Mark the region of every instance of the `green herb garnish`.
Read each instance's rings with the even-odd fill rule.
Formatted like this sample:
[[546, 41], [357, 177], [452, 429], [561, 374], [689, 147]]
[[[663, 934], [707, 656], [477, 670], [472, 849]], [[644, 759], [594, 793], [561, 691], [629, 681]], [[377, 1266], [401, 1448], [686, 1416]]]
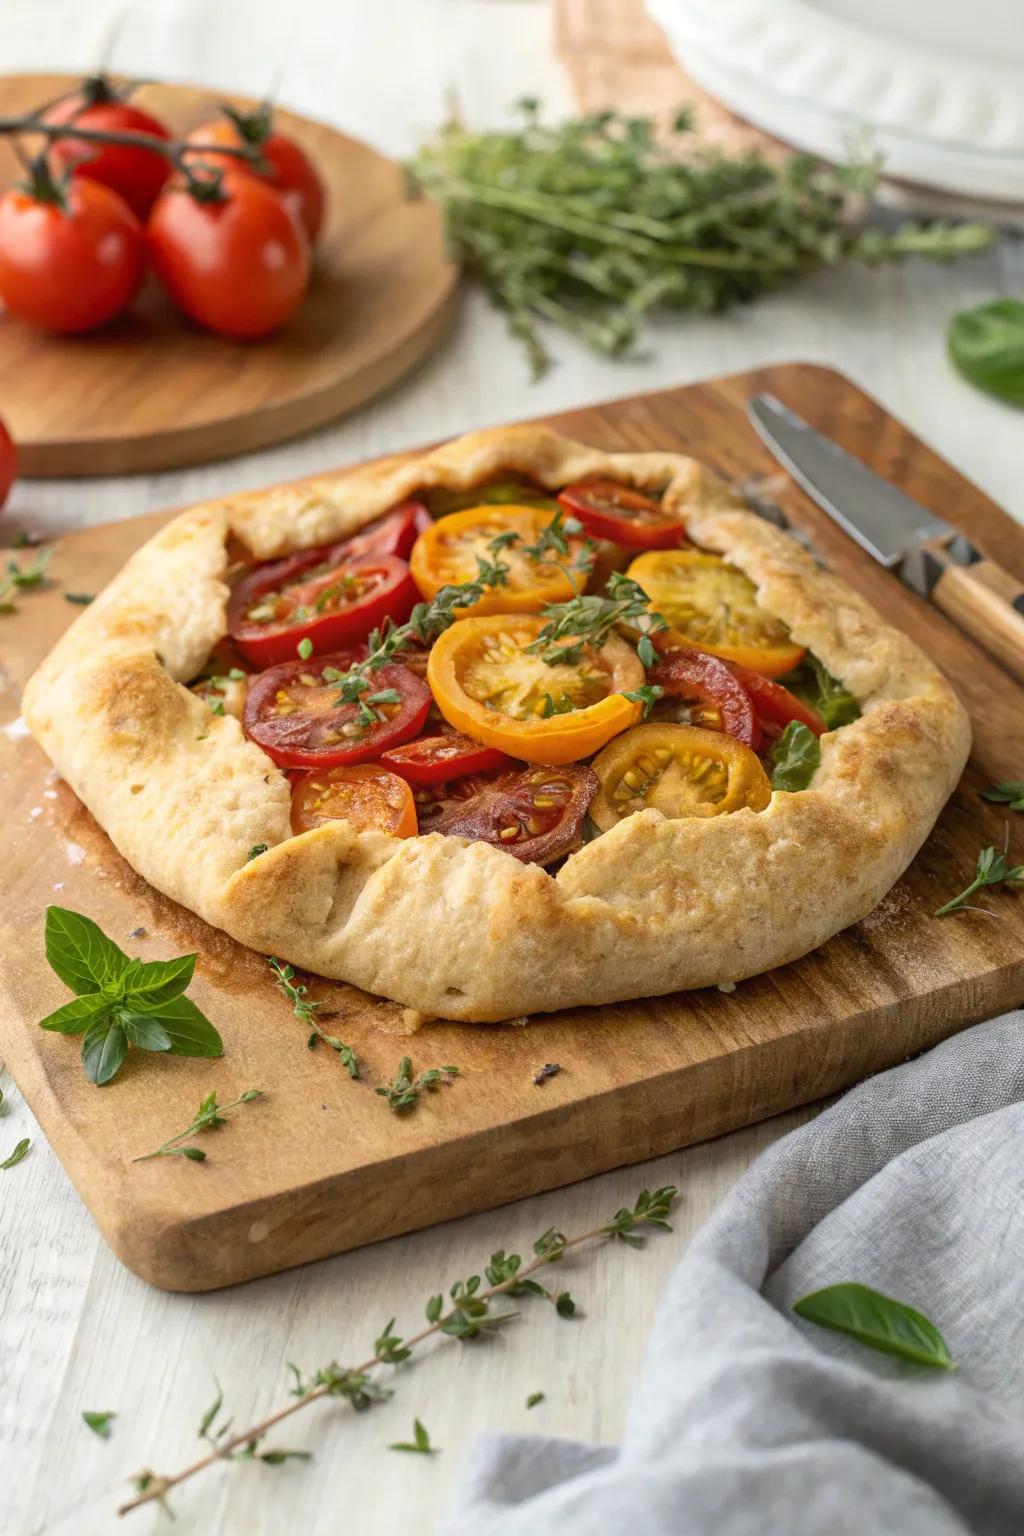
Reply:
[[246, 863], [250, 862], [266, 853], [269, 849], [269, 845], [265, 843], [259, 843], [251, 846], [247, 854]]
[[[229, 1436], [224, 1429], [211, 1437], [217, 1451], [170, 1478], [147, 1470], [133, 1478], [137, 1495], [118, 1510], [121, 1515], [149, 1501], [164, 1501], [169, 1490], [221, 1459], [232, 1459], [239, 1448], [246, 1453], [237, 1459], [251, 1460], [264, 1437], [280, 1420], [323, 1398], [345, 1398], [357, 1412], [389, 1398], [393, 1393], [372, 1374], [382, 1366], [402, 1363], [426, 1340], [439, 1334], [464, 1342], [501, 1328], [520, 1314], [490, 1311], [493, 1299], [511, 1293], [529, 1296], [536, 1290], [547, 1300], [560, 1294], [525, 1284], [543, 1267], [560, 1261], [570, 1249], [614, 1237], [638, 1248], [643, 1243], [640, 1228], [670, 1229], [667, 1217], [678, 1192], [671, 1186], [653, 1191], [641, 1190], [632, 1208], [622, 1207], [608, 1222], [569, 1238], [552, 1227], [535, 1240], [532, 1260], [524, 1264], [520, 1256], [499, 1251], [491, 1256], [490, 1270], [499, 1270], [504, 1277], [484, 1288], [479, 1274], [457, 1282], [449, 1289], [449, 1305], [441, 1293], [429, 1296], [425, 1308], [427, 1327], [404, 1338], [395, 1333], [392, 1318], [374, 1344], [374, 1354], [360, 1365], [348, 1368], [333, 1361], [308, 1377], [294, 1365], [288, 1365], [293, 1378], [291, 1401], [250, 1428]], [[202, 1421], [201, 1433], [206, 1439], [221, 1409], [223, 1398], [218, 1386], [217, 1399]], [[534, 1403], [544, 1395], [533, 1394]]]
[[982, 792], [982, 798], [987, 802], [1006, 805], [1013, 811], [1024, 811], [1024, 781], [1008, 781], [997, 784]]
[[76, 605], [86, 606], [90, 604], [94, 601], [94, 594], [69, 592], [65, 592], [63, 595], [65, 601], [71, 604]]
[[218, 1057], [224, 1053], [220, 1035], [195, 1004], [182, 995], [192, 979], [197, 956], [193, 954], [166, 961], [145, 962], [129, 957], [86, 916], [52, 905], [46, 911], [46, 957], [53, 970], [77, 996], [39, 1022], [41, 1028], [65, 1034], [84, 1034], [81, 1054], [86, 1077], [98, 1086], [109, 1082], [120, 1069], [130, 1044], [144, 1050], [188, 1056]]
[[432, 1445], [427, 1431], [422, 1423], [418, 1418], [414, 1418], [413, 1425], [413, 1441], [392, 1443], [388, 1446], [389, 1450], [422, 1454], [436, 1454], [440, 1448]]
[[982, 304], [954, 315], [948, 326], [947, 342], [951, 359], [961, 374], [977, 388], [1011, 405], [1024, 406], [1024, 300], [1004, 298]]
[[544, 1391], [537, 1391], [528, 1395], [526, 1399], [525, 1405], [527, 1409], [531, 1409], [546, 1399]]
[[12, 1168], [21, 1162], [26, 1156], [31, 1144], [30, 1138], [23, 1138], [16, 1145], [12, 1152], [0, 1164], [0, 1169], [6, 1170]]
[[292, 1005], [294, 1014], [311, 1032], [306, 1043], [312, 1049], [320, 1039], [335, 1052], [353, 1080], [359, 1078], [359, 1061], [352, 1047], [325, 1031], [315, 1016], [320, 1008], [320, 1003], [308, 998], [305, 984], [296, 982], [294, 967], [271, 956], [267, 962], [274, 974], [275, 984]]
[[188, 1128], [172, 1137], [153, 1151], [135, 1158], [134, 1162], [144, 1161], [163, 1156], [181, 1156], [192, 1161], [205, 1161], [206, 1153], [201, 1149], [187, 1144], [199, 1133], [218, 1128], [226, 1123], [225, 1116], [229, 1111], [266, 1096], [262, 1090], [250, 1089], [243, 1092], [238, 1098], [225, 1104], [219, 1104], [214, 1090], [201, 1101], [197, 1114]]
[[807, 789], [821, 762], [820, 741], [811, 729], [801, 722], [792, 720], [773, 745], [771, 752], [772, 773], [771, 784], [774, 790], [793, 792]]
[[878, 161], [831, 169], [802, 154], [777, 164], [750, 150], [738, 155], [690, 148], [684, 138], [693, 131], [689, 112], [677, 113], [670, 143], [654, 120], [600, 111], [551, 127], [540, 124], [538, 102], [528, 98], [518, 104], [524, 125], [505, 132], [472, 133], [454, 119], [417, 153], [407, 169], [413, 185], [437, 201], [443, 212], [449, 247], [507, 315], [509, 331], [524, 344], [534, 376], [543, 373], [550, 360], [541, 327], [557, 326], [600, 354], [618, 356], [631, 351], [646, 313], [657, 308], [707, 315], [751, 300], [815, 270], [853, 260], [875, 265], [916, 255], [942, 260], [986, 248], [996, 239], [994, 229], [976, 224], [908, 223], [892, 231], [857, 227], [848, 215], [854, 200], [869, 194], [877, 181]]
[[848, 1335], [871, 1348], [931, 1368], [949, 1370], [956, 1369], [941, 1333], [930, 1320], [914, 1308], [866, 1285], [849, 1282], [830, 1286], [807, 1295], [794, 1303], [793, 1310], [798, 1316], [819, 1326]]
[[605, 595], [581, 594], [566, 602], [547, 606], [543, 611], [546, 622], [535, 640], [525, 649], [541, 655], [547, 665], [578, 664], [587, 645], [600, 650], [618, 624], [628, 623], [642, 632], [637, 647], [638, 655], [645, 666], [653, 665], [656, 657], [649, 635], [669, 627], [661, 616], [651, 611], [648, 596], [637, 583], [621, 573], [614, 572], [606, 582]]
[[934, 915], [939, 916], [958, 910], [981, 911], [993, 916], [989, 909], [969, 906], [967, 901], [979, 889], [991, 885], [1021, 883], [1024, 879], [1024, 864], [1008, 868], [1006, 850], [998, 851], [993, 847], [988, 847], [979, 852], [975, 877], [963, 891], [936, 911]]
[[394, 1080], [388, 1085], [376, 1088], [375, 1092], [387, 1099], [388, 1105], [393, 1111], [401, 1112], [412, 1108], [419, 1102], [424, 1092], [451, 1085], [459, 1074], [459, 1068], [451, 1065], [427, 1069], [414, 1079], [411, 1059], [407, 1056], [402, 1058]]
[[112, 1411], [98, 1411], [82, 1410], [82, 1418], [86, 1425], [99, 1437], [105, 1439], [109, 1438], [111, 1421], [118, 1415]]

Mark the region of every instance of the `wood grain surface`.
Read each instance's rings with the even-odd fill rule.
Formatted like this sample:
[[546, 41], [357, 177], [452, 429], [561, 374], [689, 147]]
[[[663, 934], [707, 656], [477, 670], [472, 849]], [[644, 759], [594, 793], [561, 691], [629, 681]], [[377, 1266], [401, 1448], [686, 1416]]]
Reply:
[[[64, 337], [42, 332], [0, 312], [0, 393], [5, 419], [19, 446], [19, 471], [24, 476], [102, 475], [171, 468], [246, 452], [301, 434], [361, 405], [413, 369], [445, 333], [453, 314], [457, 272], [445, 256], [439, 214], [429, 202], [407, 198], [400, 167], [365, 144], [322, 124], [280, 110], [276, 120], [311, 154], [326, 184], [327, 210], [309, 290], [298, 310], [278, 334], [256, 343], [234, 342], [202, 330], [180, 315], [151, 276], [129, 313], [90, 336]], [[150, 84], [132, 98], [182, 134], [216, 115], [220, 101], [251, 109], [250, 98], [180, 85]], [[0, 76], [0, 114], [21, 112], [70, 88], [71, 75]], [[0, 141], [0, 187], [20, 175], [9, 141]]]
[[[549, 417], [559, 429], [610, 449], [670, 448], [693, 452], [731, 479], [776, 499], [824, 557], [931, 653], [956, 683], [975, 723], [975, 750], [963, 782], [914, 865], [874, 914], [801, 961], [724, 993], [714, 990], [492, 1026], [428, 1025], [411, 1036], [402, 1010], [331, 982], [311, 984], [332, 1029], [358, 1050], [366, 1080], [352, 1084], [329, 1051], [306, 1049], [306, 1033], [273, 989], [264, 962], [146, 887], [15, 725], [0, 741], [10, 843], [0, 945], [0, 1040], [10, 1069], [110, 1244], [123, 1262], [152, 1283], [184, 1291], [225, 1285], [437, 1221], [533, 1193], [704, 1139], [825, 1095], [1018, 1001], [1024, 988], [1024, 905], [1010, 893], [988, 892], [997, 920], [969, 913], [936, 921], [930, 913], [968, 882], [980, 847], [1003, 840], [1004, 814], [979, 798], [986, 784], [1020, 774], [1024, 694], [938, 613], [877, 567], [778, 473], [744, 420], [744, 400], [765, 388], [971, 535], [974, 542], [1017, 575], [1024, 575], [1024, 537], [1004, 514], [846, 379], [822, 367], [785, 365], [718, 381]], [[67, 996], [42, 960], [43, 907], [51, 900], [85, 912], [144, 959], [198, 949], [199, 966], [192, 994], [222, 1030], [226, 1055], [215, 1063], [133, 1056], [114, 1084], [99, 1091], [84, 1082], [74, 1041], [39, 1033], [34, 1022]], [[50, 590], [26, 596], [5, 637], [11, 717], [23, 678], [70, 618], [62, 590], [95, 590], [168, 513], [70, 535], [56, 546]], [[269, 1093], [217, 1136], [209, 1166], [130, 1161], [188, 1123], [202, 1094], [214, 1087], [224, 1099], [251, 1085]], [[373, 1092], [408, 1051], [418, 1068], [454, 1061], [464, 1075], [400, 1119]], [[532, 1075], [545, 1060], [560, 1063], [560, 1074], [538, 1088]], [[142, 925], [146, 937], [128, 945], [128, 933]]]

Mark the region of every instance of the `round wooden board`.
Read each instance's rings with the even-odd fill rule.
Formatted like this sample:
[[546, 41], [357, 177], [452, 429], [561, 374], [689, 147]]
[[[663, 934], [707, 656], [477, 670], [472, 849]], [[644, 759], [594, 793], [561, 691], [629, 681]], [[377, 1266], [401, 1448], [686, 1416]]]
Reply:
[[[457, 271], [445, 256], [440, 216], [431, 202], [407, 199], [400, 167], [366, 145], [324, 125], [281, 111], [277, 118], [315, 160], [327, 185], [328, 207], [310, 290], [295, 316], [277, 335], [259, 343], [236, 344], [202, 331], [179, 316], [151, 277], [129, 314], [89, 337], [61, 337], [37, 331], [0, 312], [0, 409], [19, 447], [19, 469], [24, 476], [87, 476], [167, 469], [258, 449], [327, 423], [383, 391], [415, 366], [444, 334], [453, 313]], [[249, 99], [182, 85], [155, 84], [142, 87], [134, 99], [183, 134], [215, 114], [220, 101], [251, 108]], [[0, 76], [0, 114], [21, 112], [70, 88], [72, 76]], [[0, 185], [9, 185], [19, 174], [9, 141], [0, 141]]]

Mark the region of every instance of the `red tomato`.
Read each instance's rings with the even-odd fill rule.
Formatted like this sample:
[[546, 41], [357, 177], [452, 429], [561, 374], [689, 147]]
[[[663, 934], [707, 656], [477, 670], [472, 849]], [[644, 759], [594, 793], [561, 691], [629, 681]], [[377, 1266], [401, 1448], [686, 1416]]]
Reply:
[[397, 624], [406, 621], [419, 597], [405, 562], [394, 556], [344, 558], [336, 563], [320, 549], [257, 567], [233, 592], [228, 609], [228, 632], [248, 660], [261, 667], [295, 658], [299, 643], [308, 638], [317, 654], [358, 643], [388, 618]]
[[351, 536], [333, 547], [334, 555], [393, 555], [407, 560], [419, 534], [433, 522], [426, 505], [418, 501], [408, 501], [398, 505]]
[[0, 419], [0, 509], [5, 502], [16, 475], [17, 458], [14, 443], [4, 423]]
[[661, 549], [680, 546], [686, 542], [685, 525], [680, 517], [666, 512], [658, 501], [608, 478], [592, 476], [567, 486], [559, 494], [557, 499], [564, 509], [581, 522], [586, 534], [630, 548]]
[[0, 200], [0, 297], [9, 312], [37, 326], [60, 332], [82, 332], [97, 329], [125, 309], [139, 288], [145, 269], [145, 240], [140, 225], [124, 201], [114, 191], [92, 180], [74, 180], [65, 188], [62, 202], [47, 200], [24, 190], [10, 189]]
[[[144, 221], [171, 172], [171, 163], [166, 156], [138, 147], [100, 143], [69, 137], [53, 141], [52, 153], [55, 164], [61, 171], [105, 185], [120, 195], [139, 219]], [[81, 128], [110, 132], [143, 134], [162, 141], [170, 140], [169, 132], [160, 121], [137, 107], [120, 100], [101, 101], [83, 107], [82, 96], [76, 96], [60, 103], [45, 114], [45, 121], [62, 123], [71, 120]]]
[[332, 820], [345, 819], [358, 830], [381, 831], [400, 838], [415, 836], [417, 832], [417, 818], [412, 794], [405, 780], [375, 764], [361, 764], [353, 766], [342, 765], [301, 775], [293, 786], [291, 822], [295, 834], [310, 830]]
[[414, 792], [421, 834], [437, 832], [491, 843], [524, 862], [549, 864], [581, 845], [583, 821], [589, 805], [600, 785], [595, 773], [583, 764], [571, 763], [556, 767], [534, 766], [487, 775], [475, 774], [433, 790], [423, 787]]
[[496, 749], [487, 747], [460, 733], [447, 729], [423, 736], [381, 754], [381, 762], [394, 773], [415, 785], [433, 785], [466, 775], [492, 772], [518, 766], [515, 760]]
[[[431, 705], [428, 687], [401, 665], [387, 664], [373, 672], [373, 690], [364, 695], [362, 704], [338, 702], [337, 675], [346, 669], [349, 658], [342, 654], [309, 661], [297, 660], [267, 669], [251, 682], [245, 708], [244, 731], [281, 767], [325, 768], [340, 764], [352, 765], [379, 758], [383, 751], [418, 735]], [[367, 723], [360, 718], [366, 708], [377, 718]]]
[[735, 663], [727, 664], [751, 696], [754, 708], [765, 735], [772, 739], [778, 736], [791, 721], [795, 720], [806, 725], [818, 737], [827, 730], [826, 723], [816, 711], [779, 683]]
[[311, 160], [293, 139], [283, 134], [271, 131], [270, 110], [262, 109], [248, 115], [226, 116], [202, 125], [189, 134], [188, 141], [195, 144], [233, 147], [251, 146], [258, 150], [263, 167], [247, 163], [234, 156], [211, 154], [194, 157], [206, 164], [213, 164], [224, 170], [255, 176], [267, 182], [300, 220], [311, 244], [315, 243], [323, 221], [325, 194], [323, 183]]
[[[657, 663], [650, 673], [650, 681], [664, 690], [663, 698], [654, 707], [654, 716], [709, 729], [721, 730], [755, 751], [760, 741], [761, 733], [750, 693], [726, 663], [713, 655], [697, 650], [673, 651]], [[681, 705], [685, 714], [685, 720], [678, 714]]]
[[236, 340], [258, 339], [278, 329], [298, 307], [308, 284], [311, 265], [309, 245], [302, 226], [267, 185], [251, 176], [230, 174], [223, 179], [222, 195], [198, 199], [174, 181], [157, 198], [147, 228], [154, 267], [175, 303], [199, 325]]

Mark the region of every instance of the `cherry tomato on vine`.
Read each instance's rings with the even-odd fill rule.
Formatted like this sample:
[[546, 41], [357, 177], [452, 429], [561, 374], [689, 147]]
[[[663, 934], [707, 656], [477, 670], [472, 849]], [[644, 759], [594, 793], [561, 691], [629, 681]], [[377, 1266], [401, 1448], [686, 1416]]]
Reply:
[[102, 326], [126, 308], [140, 286], [145, 268], [145, 242], [141, 226], [121, 196], [96, 181], [73, 179], [63, 190], [50, 185], [35, 192], [12, 188], [0, 200], [0, 298], [9, 312], [35, 325], [59, 332], [85, 332]]
[[200, 145], [225, 146], [231, 148], [250, 146], [258, 151], [262, 165], [249, 164], [235, 156], [211, 154], [194, 157], [225, 170], [258, 177], [272, 187], [301, 221], [311, 244], [315, 243], [322, 225], [325, 201], [324, 185], [311, 160], [294, 139], [273, 129], [270, 109], [266, 105], [249, 114], [232, 113], [202, 125], [188, 135], [188, 142]]
[[[140, 220], [145, 220], [171, 171], [171, 163], [165, 155], [134, 146], [101, 143], [73, 137], [53, 140], [52, 154], [55, 165], [64, 173], [105, 185], [120, 195]], [[84, 129], [96, 131], [143, 134], [162, 141], [171, 139], [168, 130], [157, 118], [128, 102], [116, 99], [102, 100], [83, 106], [83, 95], [77, 95], [58, 104], [45, 114], [45, 121], [53, 123], [73, 122]]]
[[346, 656], [340, 655], [285, 663], [265, 670], [251, 681], [244, 714], [245, 733], [281, 768], [327, 768], [342, 764], [351, 765], [378, 759], [384, 750], [417, 736], [430, 708], [430, 691], [420, 679], [399, 664], [386, 664], [372, 673], [373, 690], [365, 692], [360, 703], [339, 701], [338, 677], [348, 664]]
[[297, 308], [307, 288], [311, 264], [309, 244], [301, 224], [268, 185], [252, 176], [232, 173], [224, 177], [219, 192], [211, 186], [201, 198], [190, 193], [183, 183], [171, 182], [154, 204], [147, 228], [154, 268], [177, 306], [201, 326], [235, 340], [255, 340], [277, 330]]
[[0, 508], [2, 508], [16, 476], [17, 458], [14, 443], [2, 419], [0, 419]]
[[315, 654], [359, 643], [388, 619], [399, 625], [409, 617], [418, 596], [405, 562], [390, 555], [335, 559], [330, 551], [312, 551], [256, 567], [233, 592], [228, 609], [228, 633], [251, 664], [264, 667], [295, 658], [299, 643], [308, 639]]

